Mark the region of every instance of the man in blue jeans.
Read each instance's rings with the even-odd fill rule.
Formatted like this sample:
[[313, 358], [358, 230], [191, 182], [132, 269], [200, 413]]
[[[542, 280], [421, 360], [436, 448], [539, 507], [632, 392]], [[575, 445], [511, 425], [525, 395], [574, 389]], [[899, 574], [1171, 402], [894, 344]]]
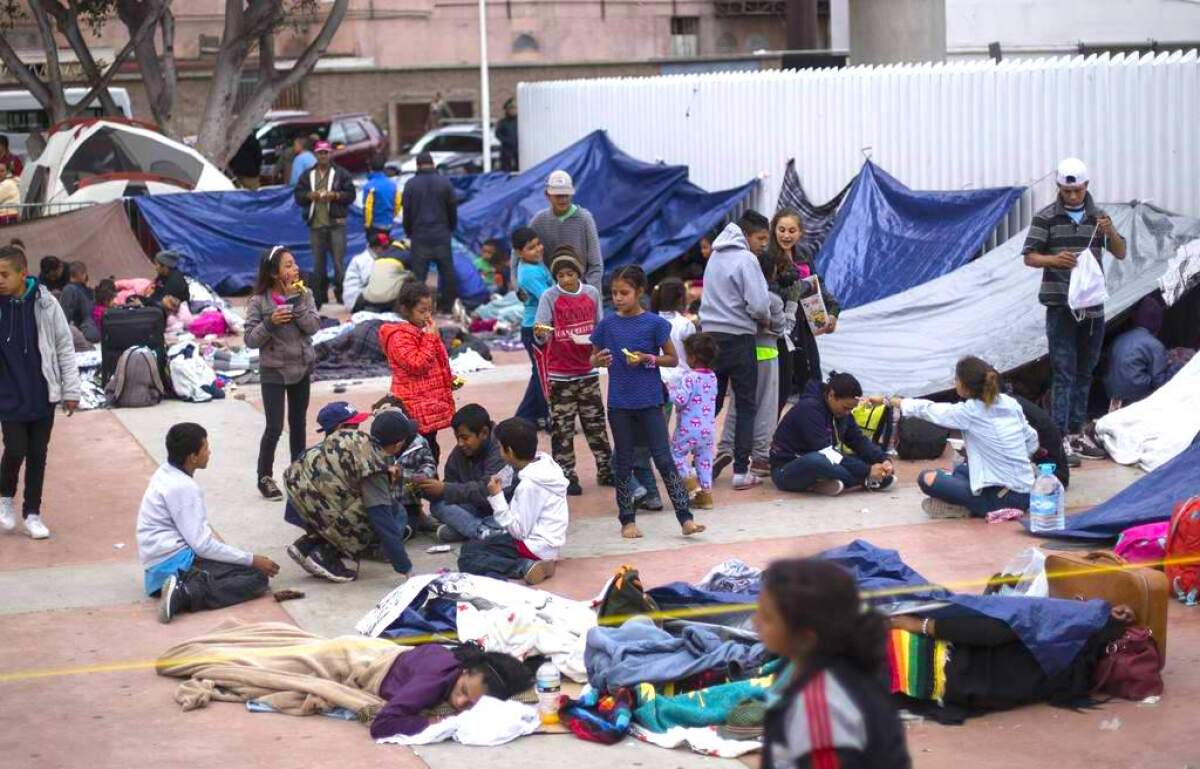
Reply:
[[1104, 459], [1105, 453], [1082, 437], [1093, 373], [1099, 361], [1104, 338], [1105, 316], [1103, 304], [1073, 310], [1067, 305], [1071, 273], [1084, 253], [1103, 267], [1102, 254], [1106, 250], [1119, 260], [1126, 256], [1126, 245], [1107, 214], [1096, 206], [1089, 191], [1089, 175], [1085, 164], [1077, 158], [1066, 158], [1057, 167], [1058, 195], [1056, 201], [1034, 215], [1023, 251], [1025, 265], [1044, 270], [1038, 299], [1046, 308], [1046, 327], [1052, 373], [1051, 408], [1053, 419], [1064, 435], [1064, 449], [1069, 457], [1080, 456], [1086, 459]]
[[457, 198], [453, 187], [448, 180], [439, 174], [430, 153], [422, 151], [417, 158], [418, 173], [403, 187], [401, 213], [403, 226], [411, 245], [409, 258], [405, 261], [416, 279], [423, 283], [426, 279], [431, 260], [437, 265], [439, 290], [438, 311], [445, 314], [451, 313], [457, 297], [457, 275], [455, 271], [451, 245], [452, 236], [457, 224]]

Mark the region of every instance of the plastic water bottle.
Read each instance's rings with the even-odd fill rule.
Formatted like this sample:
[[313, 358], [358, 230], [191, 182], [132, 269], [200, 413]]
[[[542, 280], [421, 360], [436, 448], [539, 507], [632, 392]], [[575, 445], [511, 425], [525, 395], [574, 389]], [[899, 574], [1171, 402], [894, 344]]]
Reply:
[[1065, 492], [1061, 483], [1054, 474], [1056, 465], [1047, 463], [1038, 465], [1039, 475], [1034, 484], [1030, 497], [1030, 531], [1035, 533], [1065, 529]]
[[536, 690], [538, 698], [538, 708], [540, 720], [544, 724], [559, 724], [558, 704], [561, 688], [561, 678], [559, 670], [551, 661], [545, 661], [538, 669], [536, 673]]

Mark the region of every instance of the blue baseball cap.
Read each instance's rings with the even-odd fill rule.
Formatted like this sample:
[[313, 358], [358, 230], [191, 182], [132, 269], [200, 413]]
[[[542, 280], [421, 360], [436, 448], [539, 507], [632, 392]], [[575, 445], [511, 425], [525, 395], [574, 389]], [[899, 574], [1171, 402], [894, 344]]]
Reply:
[[320, 409], [317, 418], [320, 428], [318, 432], [328, 433], [332, 432], [344, 424], [357, 425], [367, 420], [370, 414], [359, 412], [348, 403], [344, 401], [337, 401], [328, 404]]

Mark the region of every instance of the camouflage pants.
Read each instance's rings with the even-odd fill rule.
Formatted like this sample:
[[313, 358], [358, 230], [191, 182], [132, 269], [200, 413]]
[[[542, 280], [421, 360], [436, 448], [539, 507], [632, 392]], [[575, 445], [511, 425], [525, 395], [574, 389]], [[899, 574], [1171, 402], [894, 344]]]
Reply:
[[335, 509], [319, 497], [305, 495], [289, 499], [294, 512], [303, 520], [307, 534], [316, 536], [329, 543], [344, 556], [355, 557], [379, 540], [360, 500], [340, 509]]
[[565, 381], [550, 380], [549, 384], [550, 394], [550, 428], [552, 455], [570, 481], [579, 481], [575, 472], [576, 459], [574, 447], [575, 423], [577, 415], [589, 447], [595, 456], [598, 480], [612, 482], [611, 449], [607, 433], [606, 415], [598, 375]]

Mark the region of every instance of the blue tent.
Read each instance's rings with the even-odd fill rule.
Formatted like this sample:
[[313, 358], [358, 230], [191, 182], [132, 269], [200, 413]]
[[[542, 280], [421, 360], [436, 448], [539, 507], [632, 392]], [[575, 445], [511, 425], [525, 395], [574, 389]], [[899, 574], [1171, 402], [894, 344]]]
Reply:
[[[302, 271], [309, 272], [313, 266], [308, 229], [288, 187], [274, 187], [257, 191], [183, 193], [133, 198], [139, 211], [162, 246], [180, 252], [183, 271], [227, 295], [252, 287], [260, 254], [277, 243], [286, 246], [295, 256]], [[460, 296], [466, 299], [486, 297], [487, 289], [474, 265], [471, 253], [458, 242], [453, 247]], [[366, 247], [362, 209], [352, 206], [347, 223], [347, 262]], [[398, 225], [392, 234], [403, 238], [403, 230]]]
[[543, 184], [552, 170], [561, 169], [571, 174], [576, 190], [575, 201], [591, 212], [597, 224], [606, 271], [628, 264], [639, 264], [649, 272], [663, 266], [682, 254], [730, 213], [753, 190], [754, 181], [734, 189], [709, 194], [688, 181], [687, 167], [642, 162], [619, 150], [602, 131], [596, 131], [532, 168], [505, 181], [488, 183], [459, 208], [457, 236], [473, 250], [489, 238], [507, 238], [515, 228], [525, 225], [538, 212], [547, 207]]
[[983, 245], [987, 237], [1014, 204], [1025, 188], [1009, 187], [962, 191], [913, 191], [869, 161], [864, 164], [843, 203], [833, 227], [817, 256], [817, 266], [833, 295], [837, 297], [843, 309], [857, 307], [901, 292], [946, 274], [966, 264]]

